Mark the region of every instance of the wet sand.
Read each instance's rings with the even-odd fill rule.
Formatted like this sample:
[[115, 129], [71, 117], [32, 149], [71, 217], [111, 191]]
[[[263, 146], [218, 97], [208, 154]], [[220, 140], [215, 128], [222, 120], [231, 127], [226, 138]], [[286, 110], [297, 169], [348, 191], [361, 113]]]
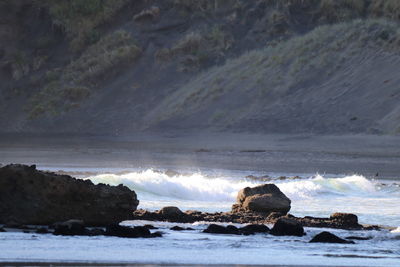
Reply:
[[177, 171], [198, 168], [250, 171], [261, 173], [312, 174], [362, 174], [369, 178], [388, 179], [400, 179], [400, 137], [390, 136], [357, 135], [345, 136], [282, 135], [232, 134], [214, 133], [188, 134], [156, 134], [138, 134], [127, 137], [81, 136], [64, 136], [0, 135], [0, 164], [12, 163], [37, 164], [40, 169], [98, 169], [123, 170], [137, 168], [150, 168], [169, 169]]

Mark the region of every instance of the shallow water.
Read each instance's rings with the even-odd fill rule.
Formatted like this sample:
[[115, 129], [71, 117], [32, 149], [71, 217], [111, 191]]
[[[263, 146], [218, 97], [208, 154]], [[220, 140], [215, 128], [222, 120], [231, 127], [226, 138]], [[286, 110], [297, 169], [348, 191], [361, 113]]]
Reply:
[[[360, 266], [398, 266], [400, 261], [400, 228], [393, 231], [362, 231], [328, 230], [341, 237], [352, 236], [372, 237], [372, 240], [358, 241], [354, 244], [309, 244], [309, 239], [325, 229], [306, 228], [307, 235], [303, 237], [276, 237], [264, 234], [249, 236], [217, 235], [202, 233], [208, 224], [199, 222], [194, 224], [176, 224], [157, 222], [150, 222], [165, 234], [163, 238], [147, 239], [129, 239], [110, 237], [67, 237], [9, 232], [0, 234], [0, 261], [91, 262], [111, 262], [205, 264], [262, 264]], [[268, 173], [275, 183], [292, 201], [291, 213], [296, 216], [327, 216], [336, 211], [349, 212], [357, 214], [361, 223], [390, 225], [396, 227], [400, 226], [400, 214], [397, 204], [400, 198], [400, 186], [394, 181], [373, 181], [357, 175], [348, 176], [312, 175], [300, 174], [300, 179], [274, 179], [282, 174]], [[179, 206], [182, 210], [195, 209], [206, 211], [227, 211], [235, 201], [237, 192], [244, 187], [265, 183], [261, 180], [243, 178], [250, 174], [260, 176], [266, 173], [257, 173], [226, 171], [195, 171], [169, 176], [162, 172], [149, 169], [143, 170], [97, 174], [81, 172], [76, 174], [83, 179], [89, 179], [96, 183], [123, 184], [135, 190], [140, 200], [139, 208], [156, 209], [169, 205]], [[194, 228], [195, 231], [175, 232], [168, 229], [175, 225]], [[142, 221], [124, 221], [124, 225], [142, 225], [149, 222]]]

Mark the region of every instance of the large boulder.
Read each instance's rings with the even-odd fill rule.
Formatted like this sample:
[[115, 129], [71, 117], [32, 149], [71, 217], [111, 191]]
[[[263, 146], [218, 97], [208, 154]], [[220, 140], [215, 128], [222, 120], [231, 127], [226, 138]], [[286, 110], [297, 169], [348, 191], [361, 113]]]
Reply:
[[237, 198], [237, 203], [233, 207], [233, 211], [236, 212], [241, 210], [264, 213], [268, 214], [273, 212], [277, 212], [285, 214], [290, 210], [291, 206], [290, 207], [291, 201], [285, 194], [283, 194], [280, 190], [275, 184], [264, 184], [253, 188], [247, 187], [239, 191]]
[[67, 175], [58, 175], [53, 173], [40, 171], [36, 170], [36, 166], [16, 165], [8, 165], [0, 169], [0, 224], [7, 224], [11, 223], [18, 224], [26, 224], [47, 225], [62, 221], [66, 221], [72, 218], [84, 221], [86, 225], [93, 226], [101, 226], [119, 222], [130, 218], [131, 213], [135, 210], [139, 202], [134, 191], [122, 185], [116, 186], [111, 186], [103, 184], [94, 185], [91, 181], [87, 180], [76, 179]]

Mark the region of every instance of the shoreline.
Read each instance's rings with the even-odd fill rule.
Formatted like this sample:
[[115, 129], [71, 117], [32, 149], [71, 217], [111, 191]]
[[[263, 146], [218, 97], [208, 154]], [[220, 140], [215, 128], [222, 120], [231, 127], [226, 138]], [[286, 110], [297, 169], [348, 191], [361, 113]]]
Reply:
[[[183, 266], [192, 267], [209, 266], [211, 267], [216, 266], [227, 267], [231, 266], [240, 267], [249, 267], [270, 266], [283, 267], [287, 266], [296, 267], [332, 267], [349, 266], [347, 265], [311, 265], [307, 264], [303, 265], [273, 264], [202, 264], [168, 263], [155, 263], [149, 262], [145, 263], [125, 262], [100, 262], [70, 261], [53, 261], [49, 262], [45, 261], [13, 261], [1, 262], [0, 260], [0, 266], [38, 266], [88, 266], [93, 267], [110, 266], [114, 267], [121, 266], [127, 267], [134, 266], [134, 267], [141, 266], [152, 267], [150, 266], [158, 267], [158, 266], [162, 267]], [[355, 267], [364, 267], [362, 266], [352, 266]]]

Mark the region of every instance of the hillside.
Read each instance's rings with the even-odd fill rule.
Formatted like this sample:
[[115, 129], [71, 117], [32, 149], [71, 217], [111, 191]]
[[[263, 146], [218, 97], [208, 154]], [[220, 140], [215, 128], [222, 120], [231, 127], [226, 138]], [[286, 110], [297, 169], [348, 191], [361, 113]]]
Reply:
[[140, 131], [164, 132], [169, 131], [189, 132], [202, 130], [238, 132], [343, 134], [356, 133], [381, 134], [398, 134], [400, 130], [400, 74], [400, 34], [398, 21], [400, 17], [400, 3], [395, 0], [260, 0], [256, 1], [236, 0], [115, 0], [82, 0], [60, 1], [34, 0], [3, 0], [0, 5], [0, 132], [36, 133], [117, 134], [125, 135]]

